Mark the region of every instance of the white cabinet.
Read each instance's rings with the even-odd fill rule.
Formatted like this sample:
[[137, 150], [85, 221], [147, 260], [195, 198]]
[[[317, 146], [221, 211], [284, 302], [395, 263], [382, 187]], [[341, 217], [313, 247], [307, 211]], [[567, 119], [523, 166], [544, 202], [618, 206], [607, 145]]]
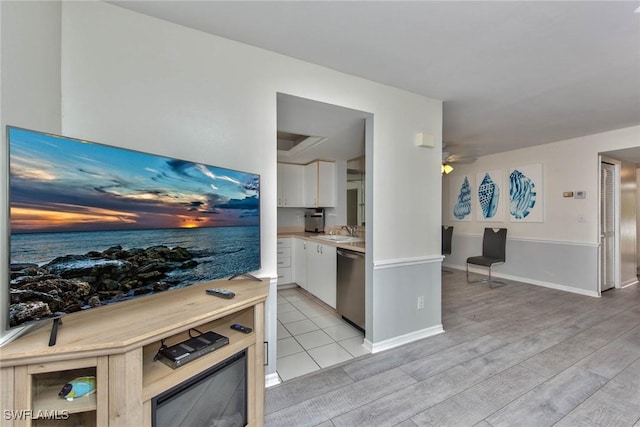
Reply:
[[306, 290], [308, 290], [307, 283], [307, 248], [310, 244], [307, 240], [296, 238], [292, 238], [292, 265], [293, 282], [297, 283], [301, 287]]
[[277, 207], [304, 207], [304, 199], [303, 195], [305, 166], [301, 165], [284, 163], [277, 163]]
[[336, 309], [336, 286], [337, 256], [335, 247], [312, 242], [307, 242], [307, 278], [306, 289], [311, 293], [332, 307]]
[[305, 207], [335, 207], [336, 201], [336, 171], [335, 162], [317, 161], [304, 166], [304, 197]]
[[277, 263], [278, 285], [293, 283], [291, 263], [291, 238], [279, 238], [277, 241]]

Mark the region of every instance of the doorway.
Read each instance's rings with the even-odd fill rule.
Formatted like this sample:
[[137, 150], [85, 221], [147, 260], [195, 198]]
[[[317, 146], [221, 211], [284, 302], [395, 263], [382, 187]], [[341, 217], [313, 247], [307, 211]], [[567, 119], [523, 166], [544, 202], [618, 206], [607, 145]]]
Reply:
[[[373, 114], [282, 93], [277, 93], [277, 133], [278, 137], [277, 162], [303, 166], [318, 160], [335, 163], [335, 188], [337, 196], [333, 206], [323, 206], [325, 213], [325, 229], [339, 229], [343, 225], [355, 225], [364, 226], [365, 210], [365, 189], [369, 196], [372, 189], [365, 179], [365, 161], [370, 165], [372, 148]], [[307, 247], [302, 240], [294, 238], [290, 248], [282, 252], [289, 255], [289, 272], [278, 279], [277, 297], [278, 301], [276, 331], [276, 372], [283, 381], [369, 353], [363, 346], [364, 335], [340, 318], [334, 306], [325, 304], [310, 290], [304, 287], [310, 276], [322, 282], [320, 288], [337, 286], [337, 279], [325, 268], [320, 276], [316, 272], [323, 266]], [[292, 233], [305, 231], [303, 219], [307, 209], [303, 205], [278, 206], [277, 213], [278, 232], [282, 232], [283, 237]], [[291, 139], [301, 138], [302, 142], [285, 144], [280, 142], [281, 137]], [[357, 184], [351, 182], [357, 174]], [[313, 143], [305, 145], [311, 138]]]
[[619, 262], [619, 251], [617, 242], [618, 240], [617, 236], [619, 212], [619, 202], [618, 198], [619, 190], [619, 163], [602, 158], [600, 164], [600, 290], [601, 292], [614, 288], [618, 282]]

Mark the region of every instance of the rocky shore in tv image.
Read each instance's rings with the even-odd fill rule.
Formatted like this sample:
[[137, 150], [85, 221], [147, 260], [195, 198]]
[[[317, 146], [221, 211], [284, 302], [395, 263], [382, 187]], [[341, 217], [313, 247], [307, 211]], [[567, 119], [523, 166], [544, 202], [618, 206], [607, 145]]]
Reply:
[[[101, 306], [161, 291], [183, 287], [195, 283], [239, 273], [246, 266], [259, 266], [259, 248], [254, 244], [259, 235], [259, 226], [195, 229], [118, 231], [111, 232], [51, 233], [24, 234], [15, 236], [12, 254], [22, 262], [11, 263], [9, 323], [13, 326], [39, 319], [58, 316], [88, 308]], [[53, 248], [60, 250], [85, 246], [101, 246], [94, 242], [114, 243], [103, 250], [90, 250], [82, 254], [67, 254], [47, 260]], [[116, 241], [129, 241], [133, 232], [139, 241], [150, 245], [145, 247], [124, 248]]]

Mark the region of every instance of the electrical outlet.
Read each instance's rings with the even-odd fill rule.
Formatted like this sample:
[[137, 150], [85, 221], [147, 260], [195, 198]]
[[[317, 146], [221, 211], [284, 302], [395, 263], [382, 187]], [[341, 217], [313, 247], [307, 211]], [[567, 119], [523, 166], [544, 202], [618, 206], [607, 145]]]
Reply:
[[417, 309], [420, 310], [424, 309], [424, 296], [419, 296], [417, 300]]

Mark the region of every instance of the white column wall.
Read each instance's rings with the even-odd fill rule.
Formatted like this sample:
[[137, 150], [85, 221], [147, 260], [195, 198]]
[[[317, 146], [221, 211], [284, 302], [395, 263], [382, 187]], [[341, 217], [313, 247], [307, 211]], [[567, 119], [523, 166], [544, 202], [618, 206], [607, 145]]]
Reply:
[[[373, 113], [373, 139], [367, 149], [367, 156], [374, 162], [372, 206], [376, 222], [367, 222], [368, 233], [367, 252], [376, 261], [434, 256], [440, 253], [439, 232], [440, 210], [428, 201], [442, 197], [439, 169], [442, 114], [441, 102], [145, 16], [109, 4], [97, 2], [69, 2], [62, 5], [62, 132], [67, 135], [159, 154], [259, 173], [261, 177], [261, 222], [262, 276], [276, 278], [276, 93], [280, 92]], [[417, 276], [431, 292], [415, 288], [409, 283], [416, 278], [397, 272], [367, 282], [369, 295], [375, 301], [392, 301], [392, 283], [404, 287], [408, 304], [388, 305], [372, 314], [376, 320], [371, 329], [384, 327], [385, 337], [370, 336], [373, 342], [440, 325], [439, 274], [422, 274]], [[275, 372], [275, 280], [267, 309], [267, 333], [270, 343], [268, 374]], [[434, 149], [416, 148], [414, 142], [416, 132], [432, 133], [437, 143]], [[428, 296], [424, 310], [418, 313], [414, 302], [418, 294]], [[415, 313], [413, 321], [397, 322], [398, 313]], [[439, 272], [439, 264], [421, 267]]]

